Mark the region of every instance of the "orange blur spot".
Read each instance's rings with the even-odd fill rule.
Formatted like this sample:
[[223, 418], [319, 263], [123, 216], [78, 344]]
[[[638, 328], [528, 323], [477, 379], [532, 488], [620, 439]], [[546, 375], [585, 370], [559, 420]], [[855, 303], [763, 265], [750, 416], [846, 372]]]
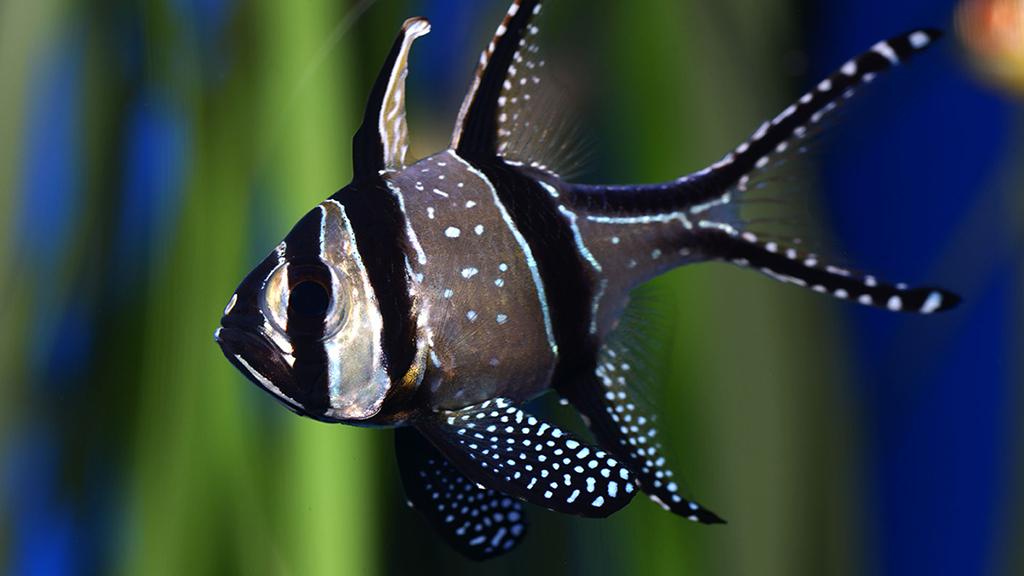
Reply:
[[958, 35], [969, 56], [973, 68], [990, 83], [1024, 97], [1024, 0], [963, 0], [957, 8], [956, 25]]

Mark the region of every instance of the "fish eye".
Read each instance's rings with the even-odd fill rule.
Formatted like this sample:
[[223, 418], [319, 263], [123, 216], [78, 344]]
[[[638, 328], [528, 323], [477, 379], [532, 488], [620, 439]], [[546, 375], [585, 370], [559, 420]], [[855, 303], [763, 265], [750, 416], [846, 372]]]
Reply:
[[343, 283], [339, 275], [328, 266], [322, 264], [300, 265], [282, 263], [270, 274], [265, 283], [261, 299], [261, 308], [265, 317], [280, 334], [313, 336], [319, 338], [328, 338], [337, 333], [345, 323], [347, 298], [342, 289]]
[[330, 304], [331, 299], [327, 288], [317, 281], [311, 280], [304, 280], [291, 289], [289, 301], [289, 310], [292, 315], [296, 314], [313, 318], [324, 318]]

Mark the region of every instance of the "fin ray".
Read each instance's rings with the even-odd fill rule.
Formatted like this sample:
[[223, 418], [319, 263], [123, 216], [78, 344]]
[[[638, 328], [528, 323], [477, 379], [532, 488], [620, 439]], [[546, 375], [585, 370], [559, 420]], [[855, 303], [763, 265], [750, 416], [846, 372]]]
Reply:
[[537, 28], [531, 25], [531, 21], [541, 10], [541, 0], [514, 0], [489, 45], [482, 53], [472, 84], [464, 100], [453, 134], [451, 146], [460, 156], [469, 159], [498, 156], [507, 144], [508, 128], [504, 125], [511, 120], [501, 112], [507, 101], [503, 94], [514, 89], [513, 82], [530, 84], [534, 76], [525, 72], [518, 76], [517, 60], [522, 60], [521, 50], [528, 45], [526, 37], [536, 35]]

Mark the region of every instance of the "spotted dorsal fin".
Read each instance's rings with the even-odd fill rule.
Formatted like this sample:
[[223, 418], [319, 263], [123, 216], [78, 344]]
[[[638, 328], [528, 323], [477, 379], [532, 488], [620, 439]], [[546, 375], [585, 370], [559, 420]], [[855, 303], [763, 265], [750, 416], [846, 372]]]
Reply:
[[430, 32], [430, 24], [426, 19], [418, 17], [406, 20], [374, 85], [366, 108], [363, 123], [353, 139], [353, 158], [355, 179], [376, 178], [382, 171], [402, 169], [405, 165], [405, 158], [408, 147], [408, 135], [405, 105], [405, 81], [408, 71], [408, 58], [412, 44], [416, 39]]
[[517, 63], [523, 59], [522, 52], [525, 47], [529, 51], [528, 37], [536, 35], [537, 29], [530, 22], [541, 11], [541, 0], [514, 0], [488, 47], [483, 51], [473, 82], [461, 108], [450, 146], [465, 158], [493, 157], [501, 154], [503, 147], [507, 146], [509, 131], [504, 125], [512, 120], [502, 116], [508, 97], [505, 93], [514, 90], [515, 82], [531, 83], [533, 75], [528, 69], [519, 70]]

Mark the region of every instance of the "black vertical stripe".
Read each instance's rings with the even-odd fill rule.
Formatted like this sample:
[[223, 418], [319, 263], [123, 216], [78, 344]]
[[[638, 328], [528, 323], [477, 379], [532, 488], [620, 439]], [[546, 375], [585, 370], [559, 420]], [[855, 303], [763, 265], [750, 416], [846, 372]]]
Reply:
[[[292, 371], [295, 388], [289, 392], [303, 407], [306, 412], [313, 416], [324, 415], [330, 407], [327, 378], [328, 359], [322, 339], [324, 328], [324, 318], [322, 314], [313, 316], [296, 311], [291, 301], [287, 313], [287, 336], [293, 348], [295, 361]], [[288, 283], [290, 292], [303, 282], [312, 281], [326, 287], [329, 295], [331, 283], [330, 272], [320, 258], [319, 236], [322, 213], [321, 209], [313, 209], [299, 221], [286, 238], [285, 258], [288, 265]]]
[[386, 367], [392, 382], [401, 380], [414, 362], [416, 351], [416, 334], [406, 259], [406, 239], [405, 216], [396, 199], [380, 177], [374, 181], [366, 180], [343, 188], [330, 198], [343, 205], [356, 239], [356, 244], [379, 305], [383, 323], [383, 351]]
[[591, 372], [596, 359], [597, 342], [589, 332], [591, 310], [589, 306], [596, 289], [587, 272], [587, 265], [577, 251], [571, 224], [559, 211], [557, 203], [538, 182], [518, 169], [496, 158], [490, 161], [469, 161], [490, 180], [513, 222], [528, 244], [534, 257], [546, 295], [554, 336], [559, 352], [553, 379], [556, 386], [570, 386], [578, 374]]

